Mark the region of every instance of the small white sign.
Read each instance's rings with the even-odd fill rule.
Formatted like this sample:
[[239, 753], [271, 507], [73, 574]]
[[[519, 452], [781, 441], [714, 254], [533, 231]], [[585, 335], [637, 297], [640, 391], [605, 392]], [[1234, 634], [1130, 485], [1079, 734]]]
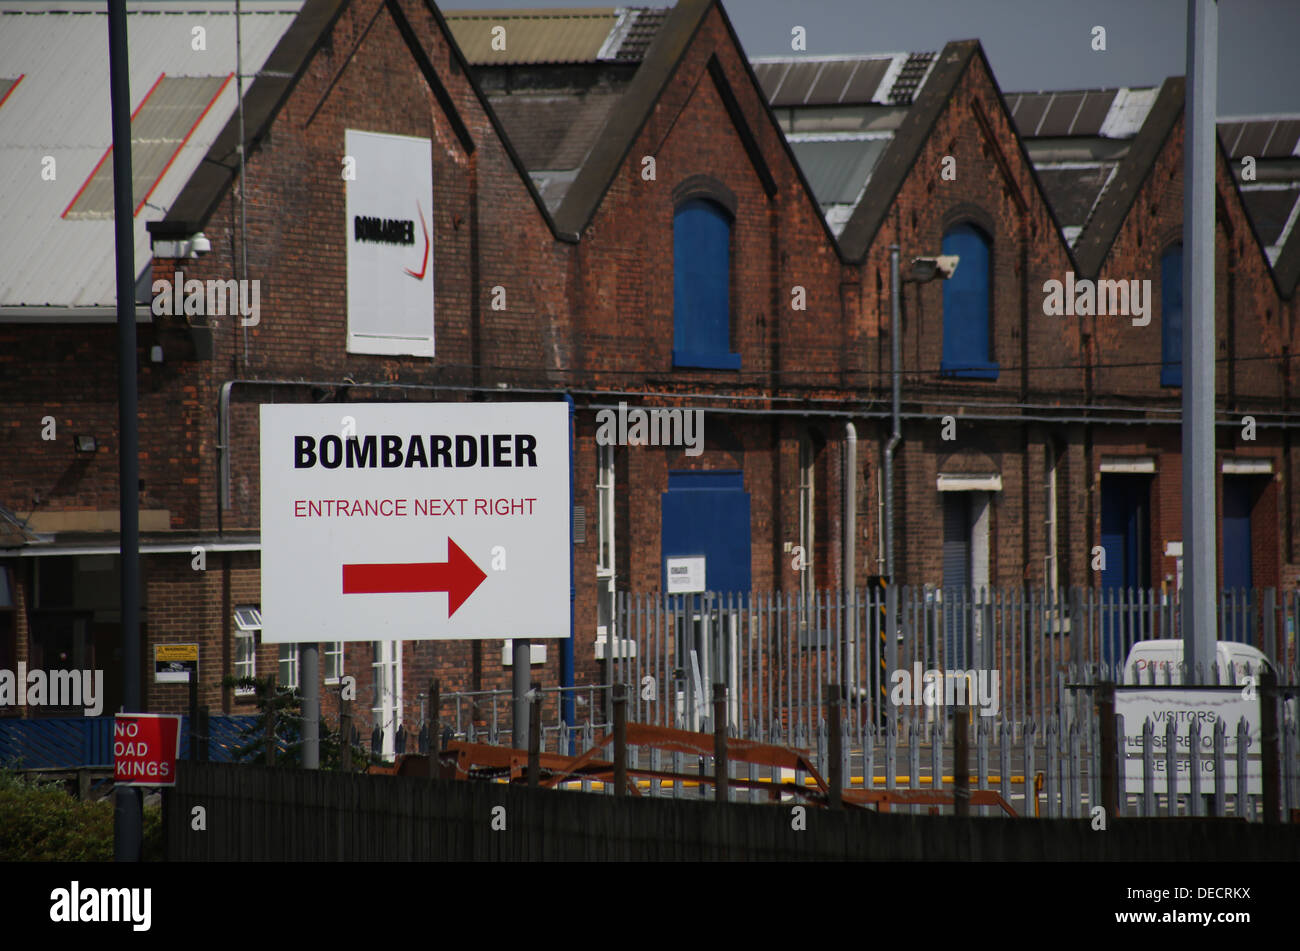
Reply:
[[671, 594], [682, 593], [701, 593], [706, 591], [706, 558], [702, 556], [674, 557], [666, 559], [667, 592]]
[[558, 402], [265, 405], [261, 407], [262, 642], [568, 637], [569, 632], [570, 460], [568, 406]]
[[1124, 737], [1127, 793], [1140, 793], [1143, 789], [1142, 733], [1144, 720], [1150, 717], [1153, 727], [1154, 770], [1153, 783], [1157, 793], [1166, 790], [1165, 742], [1167, 725], [1172, 718], [1175, 722], [1178, 763], [1177, 791], [1184, 794], [1190, 791], [1190, 764], [1189, 753], [1190, 724], [1193, 718], [1200, 723], [1201, 773], [1200, 787], [1203, 794], [1214, 793], [1214, 724], [1222, 719], [1225, 727], [1225, 792], [1235, 795], [1237, 779], [1236, 757], [1238, 721], [1244, 717], [1248, 723], [1247, 762], [1248, 793], [1254, 795], [1262, 794], [1259, 699], [1247, 700], [1241, 688], [1219, 689], [1176, 688], [1164, 689], [1116, 687], [1116, 712], [1124, 717]]
[[345, 181], [348, 322], [347, 352], [369, 354], [434, 356], [434, 270], [431, 141], [424, 138], [345, 130], [345, 154], [353, 160], [354, 177]]

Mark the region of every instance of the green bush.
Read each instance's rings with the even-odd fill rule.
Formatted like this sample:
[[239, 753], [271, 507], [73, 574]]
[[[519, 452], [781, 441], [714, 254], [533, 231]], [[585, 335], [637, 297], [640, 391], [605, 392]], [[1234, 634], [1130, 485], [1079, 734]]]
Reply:
[[[17, 772], [0, 770], [0, 862], [42, 861], [93, 862], [112, 861], [114, 849], [114, 809], [112, 799], [83, 803], [67, 793], [61, 783], [34, 779]], [[161, 810], [153, 805], [144, 809], [144, 859], [150, 861], [163, 860]]]

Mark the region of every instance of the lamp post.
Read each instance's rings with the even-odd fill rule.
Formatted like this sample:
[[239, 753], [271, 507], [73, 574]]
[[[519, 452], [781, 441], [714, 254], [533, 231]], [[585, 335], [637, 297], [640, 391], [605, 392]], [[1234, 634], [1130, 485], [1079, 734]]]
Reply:
[[[899, 246], [893, 243], [890, 248], [891, 304], [890, 342], [891, 346], [891, 409], [892, 431], [884, 454], [886, 574], [892, 590], [895, 572], [894, 556], [893, 481], [893, 457], [896, 447], [901, 440], [901, 422], [900, 409], [901, 389], [900, 288]], [[945, 280], [952, 277], [959, 263], [959, 257], [954, 255], [927, 256], [912, 259], [906, 283], [925, 284], [937, 278]]]
[[[890, 337], [891, 355], [891, 435], [884, 452], [886, 575], [888, 579], [886, 590], [886, 624], [889, 670], [896, 669], [898, 602], [898, 593], [895, 579], [893, 498], [894, 494], [894, 453], [901, 440], [901, 367], [900, 310], [901, 288], [899, 259], [900, 251], [898, 244], [890, 244], [890, 289], [891, 311]], [[937, 278], [948, 280], [955, 272], [960, 258], [951, 256], [913, 257], [907, 279], [909, 283], [926, 283]], [[889, 717], [894, 717], [894, 709], [889, 706]]]

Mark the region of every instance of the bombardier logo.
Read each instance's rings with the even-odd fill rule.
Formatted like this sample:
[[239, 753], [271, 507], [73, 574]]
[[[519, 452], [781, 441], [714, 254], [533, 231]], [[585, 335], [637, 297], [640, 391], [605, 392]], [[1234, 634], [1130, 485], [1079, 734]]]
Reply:
[[381, 468], [537, 468], [537, 438], [529, 433], [457, 435], [434, 434], [427, 437], [414, 434], [405, 437], [391, 434], [344, 438], [329, 434], [318, 438], [307, 435], [294, 435], [294, 468], [299, 469], [321, 467], [326, 469]]
[[[388, 219], [371, 216], [355, 215], [354, 220], [353, 236], [355, 241], [384, 244], [407, 245], [414, 245], [414, 221], [409, 219]], [[427, 272], [430, 244], [427, 224], [421, 207], [417, 201], [417, 211], [423, 238], [424, 248], [421, 266], [419, 271], [403, 268], [405, 273], [419, 280], [423, 280]]]

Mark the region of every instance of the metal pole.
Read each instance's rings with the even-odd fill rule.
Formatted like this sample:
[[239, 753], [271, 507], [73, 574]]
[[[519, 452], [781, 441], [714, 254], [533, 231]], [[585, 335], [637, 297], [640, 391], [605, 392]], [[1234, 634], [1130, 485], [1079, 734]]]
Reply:
[[894, 472], [893, 459], [895, 450], [901, 439], [900, 392], [901, 382], [900, 303], [899, 250], [897, 243], [890, 246], [890, 281], [891, 321], [890, 330], [891, 362], [891, 414], [892, 430], [884, 455], [886, 574], [892, 587], [895, 579], [894, 556]]
[[193, 761], [199, 761], [197, 732], [198, 710], [198, 695], [197, 670], [187, 671], [188, 681], [189, 733], [189, 751], [188, 760]]
[[532, 681], [531, 698], [531, 706], [528, 735], [528, 744], [527, 783], [530, 788], [538, 788], [540, 779], [541, 713], [541, 697], [540, 684]]
[[715, 801], [728, 802], [729, 790], [729, 777], [727, 757], [727, 740], [726, 735], [727, 725], [726, 706], [727, 686], [722, 683], [713, 683], [713, 713], [715, 784]]
[[319, 645], [315, 643], [303, 643], [300, 647], [300, 683], [302, 687], [302, 765], [304, 769], [317, 770], [320, 766], [320, 742]]
[[626, 733], [626, 711], [627, 701], [625, 684], [613, 684], [612, 693], [614, 748], [614, 796], [621, 799], [627, 795], [627, 756]]
[[513, 708], [512, 747], [516, 749], [526, 749], [529, 720], [529, 692], [531, 683], [530, 670], [531, 653], [530, 641], [514, 637], [512, 644], [513, 673], [512, 680], [513, 694], [512, 698]]
[[1184, 320], [1182, 348], [1183, 550], [1183, 605], [1185, 685], [1207, 675], [1215, 657], [1216, 627], [1215, 594], [1217, 590], [1214, 415], [1215, 407], [1215, 330], [1214, 309], [1217, 34], [1217, 7], [1214, 0], [1188, 0], [1187, 70], [1188, 74], [1184, 142], [1183, 296]]
[[[901, 439], [900, 391], [901, 385], [901, 340], [899, 246], [893, 243], [890, 247], [891, 355], [891, 412], [892, 430], [884, 455], [886, 576], [887, 580], [886, 598], [885, 641], [888, 657], [882, 659], [888, 668], [880, 672], [884, 678], [894, 669], [897, 647], [898, 613], [899, 606], [895, 570], [894, 520], [894, 452]], [[891, 703], [885, 710], [888, 721], [894, 721], [898, 712]]]
[[856, 503], [857, 434], [855, 425], [851, 422], [845, 422], [845, 461], [842, 528], [843, 534], [843, 546], [842, 583], [845, 594], [845, 617], [844, 636], [847, 649], [846, 672], [842, 680], [849, 697], [855, 696], [859, 659], [858, 640], [856, 633]]
[[[119, 370], [120, 619], [123, 649], [123, 712], [143, 712], [140, 669], [139, 599], [137, 350], [135, 315], [134, 225], [131, 150], [131, 111], [126, 0], [110, 0], [108, 8], [111, 118], [113, 145], [114, 218]], [[138, 787], [122, 786], [115, 791], [114, 857], [119, 862], [139, 861], [142, 848], [142, 801]]]
[[[247, 281], [248, 273], [246, 214], [246, 180], [245, 175], [246, 155], [245, 146], [246, 140], [243, 96], [242, 51], [242, 13], [241, 0], [236, 0], [235, 11], [236, 46], [236, 87], [239, 139], [237, 150], [239, 161], [239, 202], [241, 269], [241, 277]], [[241, 325], [243, 340], [243, 369], [248, 367], [248, 322], [241, 317]]]
[[[563, 396], [568, 405], [569, 475], [569, 567], [570, 589], [569, 622], [569, 635], [561, 646], [561, 688], [560, 699], [561, 719], [571, 729], [575, 723], [574, 682], [574, 658], [576, 587], [574, 568], [573, 519], [574, 490], [573, 483], [573, 446], [575, 433], [574, 422], [574, 398], [567, 393]], [[575, 755], [572, 733], [569, 738], [568, 755]]]

